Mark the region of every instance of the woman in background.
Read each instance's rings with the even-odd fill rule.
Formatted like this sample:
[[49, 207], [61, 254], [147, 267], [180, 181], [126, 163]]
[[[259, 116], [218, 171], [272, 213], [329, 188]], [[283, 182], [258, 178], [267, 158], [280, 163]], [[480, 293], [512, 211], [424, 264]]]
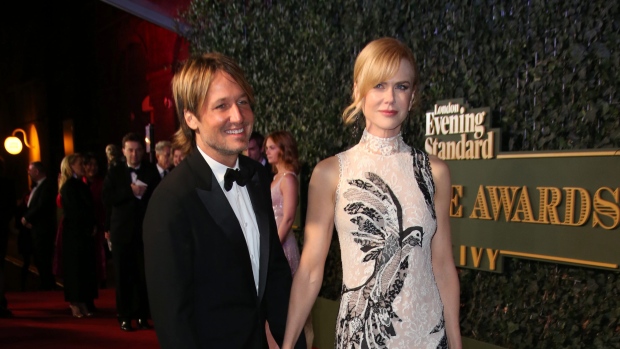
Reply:
[[74, 317], [92, 316], [92, 312], [87, 308], [87, 304], [92, 302], [98, 295], [96, 277], [95, 254], [95, 228], [96, 222], [92, 196], [88, 186], [81, 180], [84, 175], [83, 158], [78, 154], [71, 154], [62, 159], [59, 187], [63, 212], [62, 249], [62, 270], [65, 300], [70, 303], [70, 308]]
[[299, 264], [300, 255], [297, 243], [292, 228], [295, 218], [298, 202], [298, 181], [297, 176], [300, 168], [296, 143], [291, 134], [287, 131], [277, 131], [270, 134], [265, 140], [265, 144], [267, 160], [272, 166], [274, 177], [271, 184], [272, 204], [278, 230], [278, 234], [286, 257], [289, 263], [292, 275], [294, 275]]
[[[292, 229], [295, 218], [299, 197], [298, 175], [300, 168], [297, 145], [291, 133], [287, 131], [277, 131], [268, 135], [265, 141], [265, 149], [267, 160], [272, 167], [272, 171], [275, 175], [271, 184], [271, 191], [272, 203], [280, 240], [291, 270], [293, 276], [299, 267], [300, 255], [297, 241]], [[309, 316], [305, 326], [305, 332], [308, 348], [312, 348], [313, 335], [311, 318]], [[274, 340], [268, 334], [269, 348], [278, 348]]]
[[172, 151], [172, 159], [171, 163], [172, 163], [174, 167], [178, 166], [185, 156], [183, 153], [182, 149], [173, 146]]
[[[96, 222], [95, 250], [96, 264], [97, 280], [101, 289], [106, 287], [107, 266], [108, 254], [106, 254], [107, 246], [104, 235], [105, 215], [105, 209], [102, 198], [103, 178], [100, 174], [99, 169], [99, 164], [95, 154], [86, 152], [84, 166], [85, 172], [84, 181], [89, 187], [93, 199]], [[95, 310], [94, 305], [88, 305], [91, 311]]]

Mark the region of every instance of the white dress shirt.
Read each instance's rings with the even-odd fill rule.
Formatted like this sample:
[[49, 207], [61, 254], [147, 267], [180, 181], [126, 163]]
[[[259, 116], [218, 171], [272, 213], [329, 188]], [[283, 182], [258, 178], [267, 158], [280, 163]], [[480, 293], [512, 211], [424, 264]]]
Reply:
[[[198, 147], [199, 152], [204, 158], [212, 170], [219, 184], [227, 198], [238, 220], [244, 235], [251, 261], [254, 279], [257, 292], [258, 292], [258, 278], [260, 254], [260, 247], [259, 232], [254, 211], [251, 202], [246, 186], [242, 187], [234, 183], [230, 191], [224, 190], [224, 177], [228, 167], [218, 162], [211, 158]], [[237, 160], [234, 169], [239, 169], [239, 161]]]
[[161, 179], [165, 178], [164, 177], [167, 173], [168, 172], [167, 169], [162, 168], [159, 164], [156, 164], [156, 166], [159, 172], [160, 176]]

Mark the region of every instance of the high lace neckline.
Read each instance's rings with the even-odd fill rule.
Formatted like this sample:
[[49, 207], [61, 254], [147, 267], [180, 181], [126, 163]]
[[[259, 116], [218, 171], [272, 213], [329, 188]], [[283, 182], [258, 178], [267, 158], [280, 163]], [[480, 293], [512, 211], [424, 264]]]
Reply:
[[394, 154], [399, 152], [406, 147], [405, 146], [401, 133], [399, 133], [395, 136], [387, 138], [383, 138], [375, 136], [371, 134], [364, 129], [362, 136], [358, 145], [370, 153], [386, 156]]

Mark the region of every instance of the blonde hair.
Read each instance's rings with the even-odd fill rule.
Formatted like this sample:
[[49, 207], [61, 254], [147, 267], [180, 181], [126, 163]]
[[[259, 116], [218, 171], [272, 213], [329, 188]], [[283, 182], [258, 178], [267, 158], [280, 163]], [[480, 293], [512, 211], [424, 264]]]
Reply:
[[390, 78], [395, 75], [400, 67], [401, 60], [405, 59], [410, 62], [413, 71], [412, 82], [412, 90], [414, 97], [418, 87], [418, 71], [414, 56], [411, 50], [404, 44], [400, 41], [393, 38], [385, 37], [369, 42], [359, 54], [356, 60], [354, 68], [354, 84], [352, 94], [352, 102], [344, 111], [342, 117], [345, 125], [353, 123], [355, 119], [362, 111], [362, 100], [373, 86]]
[[242, 70], [235, 61], [228, 57], [219, 53], [208, 53], [201, 55], [192, 57], [188, 59], [174, 76], [172, 80], [172, 90], [180, 127], [173, 136], [173, 148], [181, 149], [182, 153], [185, 155], [189, 154], [195, 145], [195, 131], [188, 126], [185, 120], [185, 112], [191, 112], [196, 118], [200, 119], [200, 112], [208, 93], [211, 82], [213, 81], [217, 72], [225, 72], [237, 83], [246, 94], [252, 106], [254, 103], [253, 89], [247, 81]]
[[66, 156], [62, 159], [60, 169], [60, 174], [58, 182], [58, 187], [60, 192], [62, 187], [68, 180], [70, 178], [75, 174], [71, 166], [77, 161], [81, 160], [82, 158], [81, 154], [75, 153]]

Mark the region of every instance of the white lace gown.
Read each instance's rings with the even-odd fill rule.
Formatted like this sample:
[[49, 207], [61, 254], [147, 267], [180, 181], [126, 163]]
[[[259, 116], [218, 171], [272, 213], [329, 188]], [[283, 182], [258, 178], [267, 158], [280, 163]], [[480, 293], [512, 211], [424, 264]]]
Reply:
[[[293, 276], [299, 266], [300, 258], [300, 254], [295, 235], [292, 230], [290, 230], [282, 246]], [[296, 179], [296, 174], [292, 172], [286, 172], [278, 181], [271, 189], [272, 205], [277, 226], [280, 226], [283, 216], [283, 199], [280, 187], [281, 182], [284, 177], [290, 175], [294, 176]]]
[[336, 330], [336, 348], [393, 348], [414, 349], [447, 348], [442, 303], [432, 270], [431, 257], [431, 241], [437, 227], [433, 202], [434, 186], [428, 158], [426, 154], [405, 144], [400, 135], [390, 138], [378, 138], [364, 131], [360, 143], [339, 155], [340, 177], [336, 194], [335, 223], [340, 243], [343, 271], [343, 286]]

